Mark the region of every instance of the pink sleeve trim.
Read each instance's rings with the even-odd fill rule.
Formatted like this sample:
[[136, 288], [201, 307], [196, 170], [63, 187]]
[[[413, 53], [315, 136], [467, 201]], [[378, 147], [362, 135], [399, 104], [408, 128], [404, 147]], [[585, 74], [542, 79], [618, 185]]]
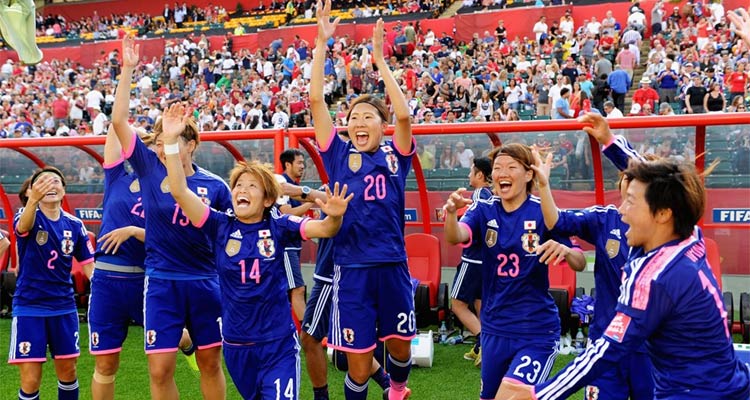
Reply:
[[80, 356], [80, 352], [77, 353], [65, 355], [56, 355], [52, 358], [57, 359], [70, 359], [77, 358]]
[[92, 355], [106, 355], [111, 354], [120, 353], [123, 347], [119, 347], [115, 349], [104, 350], [94, 351], [90, 351], [91, 356]]
[[416, 334], [414, 335], [405, 336], [403, 335], [392, 334], [387, 336], [379, 338], [380, 341], [384, 342], [390, 339], [398, 339], [406, 341], [410, 341], [416, 337]]
[[469, 238], [467, 242], [459, 243], [458, 246], [462, 248], [467, 248], [471, 245], [472, 241], [472, 231], [468, 224], [467, 224], [463, 222], [459, 222], [459, 227], [463, 228], [468, 232]]
[[333, 126], [331, 135], [326, 143], [319, 143], [321, 152], [327, 152], [333, 142], [334, 139], [337, 135], [337, 127]]
[[174, 353], [178, 351], [178, 347], [173, 347], [175, 348], [156, 349], [152, 350], [147, 350], [144, 352], [148, 355], [149, 354], [155, 354], [170, 353]]
[[612, 136], [609, 142], [603, 146], [602, 150], [604, 150], [606, 149], [616, 141], [616, 135], [612, 135]]
[[198, 351], [199, 350], [203, 350], [222, 346], [222, 342], [221, 341], [201, 346], [197, 346]]
[[416, 151], [416, 141], [414, 137], [412, 135], [410, 149], [412, 151], [406, 152], [402, 151], [397, 144], [397, 140], [393, 140], [393, 145], [394, 147], [401, 155], [406, 156], [413, 155]]
[[93, 263], [95, 259], [93, 257], [90, 258], [83, 261], [79, 261], [79, 264], [84, 265], [91, 263]]
[[337, 346], [334, 345], [329, 342], [327, 345], [327, 347], [344, 352], [351, 353], [361, 354], [366, 353], [372, 351], [376, 348], [376, 344], [374, 344], [364, 349], [355, 349], [347, 347]]
[[309, 239], [305, 233], [305, 228], [306, 224], [311, 220], [309, 218], [306, 218], [301, 222], [300, 227], [300, 235], [303, 241], [305, 241], [309, 240]]
[[13, 364], [32, 363], [44, 363], [48, 360], [45, 358], [31, 358], [29, 359], [18, 359], [8, 360], [8, 364]]
[[121, 164], [125, 161], [124, 154], [121, 154], [120, 158], [111, 163], [103, 163], [102, 166], [105, 169], [110, 169], [115, 167]]
[[131, 157], [135, 147], [136, 140], [138, 140], [137, 135], [136, 133], [131, 130], [131, 137], [132, 135], [131, 141], [127, 149], [123, 151], [123, 155], [125, 159], [129, 159]]
[[203, 216], [197, 225], [196, 223], [195, 226], [195, 227], [200, 228], [202, 228], [207, 220], [210, 214], [210, 207], [206, 206], [208, 207], [205, 207], [205, 211]]
[[20, 233], [16, 230], [16, 232], [15, 232], [17, 236], [21, 237], [25, 237], [29, 235], [30, 233], [30, 231], [22, 234]]

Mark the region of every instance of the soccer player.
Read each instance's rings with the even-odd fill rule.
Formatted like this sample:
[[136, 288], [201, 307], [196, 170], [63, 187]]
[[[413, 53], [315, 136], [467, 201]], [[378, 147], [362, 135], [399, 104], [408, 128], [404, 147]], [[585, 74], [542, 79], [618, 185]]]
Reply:
[[[139, 180], [146, 219], [146, 278], [144, 324], [144, 345], [148, 359], [152, 398], [176, 398], [178, 393], [174, 378], [176, 354], [183, 331], [186, 326], [197, 349], [195, 355], [200, 372], [201, 390], [205, 399], [221, 399], [225, 398], [226, 384], [221, 364], [221, 335], [220, 330], [221, 304], [219, 296], [219, 285], [213, 247], [201, 230], [194, 226], [170, 193], [163, 149], [162, 124], [158, 119], [154, 127], [156, 152], [150, 150], [133, 131], [127, 122], [130, 85], [132, 74], [139, 60], [139, 49], [131, 35], [123, 39], [123, 66], [113, 108], [112, 122], [126, 157]], [[198, 195], [204, 203], [218, 210], [230, 210], [232, 205], [228, 187], [222, 179], [194, 164], [191, 159], [200, 142], [197, 126], [190, 120], [181, 136], [180, 157], [190, 189]]]
[[[284, 262], [291, 299], [292, 308], [298, 321], [302, 321], [305, 308], [305, 283], [301, 272], [300, 255], [302, 245], [300, 241], [290, 243], [290, 247], [284, 249]], [[287, 149], [280, 154], [280, 161], [284, 169], [283, 176], [287, 183], [298, 185], [301, 179], [305, 166], [304, 155], [299, 149]], [[294, 199], [290, 199], [288, 204], [282, 205], [278, 208], [282, 213], [294, 215], [300, 217], [304, 216], [314, 203], [310, 202], [301, 202]], [[305, 200], [310, 193], [310, 187], [301, 186], [301, 199]]]
[[372, 96], [360, 96], [353, 103], [347, 118], [347, 130], [351, 139], [347, 143], [338, 137], [324, 99], [324, 66], [327, 40], [334, 35], [339, 19], [330, 21], [331, 1], [326, 0], [325, 5], [318, 1], [316, 10], [318, 29], [310, 91], [311, 109], [315, 125], [315, 132], [325, 167], [331, 180], [347, 183], [355, 196], [339, 233], [334, 239], [334, 269], [332, 318], [328, 346], [346, 352], [349, 370], [345, 379], [344, 390], [346, 399], [366, 399], [376, 340], [385, 341], [389, 354], [386, 368], [391, 376], [390, 400], [399, 400], [408, 396], [410, 391], [406, 387], [411, 366], [411, 339], [417, 334], [412, 289], [406, 258], [404, 238], [405, 183], [415, 149], [415, 143], [412, 137], [409, 110], [404, 97], [383, 56], [383, 22], [379, 19], [373, 32], [373, 58], [382, 78], [395, 115], [395, 129], [392, 141], [382, 141], [391, 116], [384, 102]]
[[[531, 195], [534, 173], [529, 166], [533, 163], [532, 152], [528, 146], [513, 143], [494, 149], [489, 155], [493, 163], [492, 175], [495, 197], [473, 203], [462, 196], [464, 188], [452, 193], [446, 203], [445, 239], [450, 243], [466, 246], [479, 244], [482, 248], [482, 303], [481, 320], [482, 332], [481, 399], [493, 399], [503, 376], [529, 383], [543, 382], [548, 375], [556, 358], [560, 331], [560, 322], [556, 305], [549, 292], [548, 263], [557, 264], [564, 260], [577, 269], [586, 264], [582, 252], [570, 249], [572, 245], [567, 238], [554, 239], [544, 224], [538, 198]], [[456, 215], [457, 209], [473, 204], [459, 222]]]
[[[480, 341], [481, 331], [481, 325], [478, 316], [481, 310], [481, 243], [464, 248], [458, 270], [455, 276], [451, 293], [451, 309], [463, 324], [476, 338], [476, 343], [470, 351], [464, 354], [465, 359], [473, 361], [477, 367], [481, 365]], [[469, 175], [469, 185], [475, 189], [472, 193], [472, 201], [486, 200], [492, 197], [491, 182], [492, 163], [487, 157], [481, 157], [474, 159]], [[473, 303], [476, 314], [472, 313], [468, 306]]]
[[213, 242], [216, 252], [223, 308], [221, 322], [227, 368], [243, 398], [282, 398], [297, 399], [299, 394], [299, 381], [300, 367], [298, 338], [289, 311], [282, 251], [290, 242], [302, 239], [334, 236], [341, 225], [342, 218], [353, 195], [346, 196], [346, 184], [339, 192], [339, 184], [335, 183], [333, 192], [327, 190], [327, 202], [315, 201], [328, 216], [322, 220], [311, 220], [281, 213], [273, 206], [281, 191], [270, 169], [257, 164], [239, 164], [230, 172], [230, 184], [232, 191], [233, 214], [213, 210], [188, 188], [179, 155], [179, 139], [190, 116], [180, 104], [168, 108], [163, 117], [164, 147], [172, 194], [194, 226], [200, 227]]
[[[532, 166], [536, 174], [540, 200], [546, 227], [556, 234], [563, 236], [576, 236], [594, 245], [596, 252], [594, 267], [594, 275], [596, 291], [595, 303], [596, 309], [593, 320], [589, 326], [589, 338], [592, 343], [602, 336], [609, 323], [613, 319], [619, 294], [623, 267], [627, 259], [629, 248], [625, 234], [629, 226], [623, 222], [620, 214], [615, 206], [595, 206], [578, 211], [558, 211], [551, 193], [549, 181], [552, 154], [548, 154], [546, 161], [543, 165], [535, 151], [536, 165]], [[586, 387], [586, 399], [603, 398], [614, 400], [649, 400], [653, 399], [654, 386], [651, 374], [652, 365], [644, 346], [625, 357], [613, 368], [605, 372]], [[604, 118], [597, 114], [588, 114], [578, 119], [580, 122], [591, 123], [593, 127], [586, 127], [585, 130], [605, 146], [602, 152], [621, 170], [625, 169], [629, 159], [644, 160], [630, 146], [623, 137], [612, 135]], [[626, 184], [621, 186], [622, 196], [624, 199]]]
[[692, 165], [668, 160], [632, 162], [625, 173], [627, 188], [620, 210], [623, 222], [630, 226], [625, 234], [631, 250], [624, 268], [622, 288], [614, 317], [602, 336], [553, 378], [535, 386], [520, 386], [511, 381], [504, 381], [497, 398], [550, 400], [566, 398], [640, 347], [645, 342], [652, 362], [655, 386], [654, 399], [701, 399], [746, 400], [750, 395], [750, 369], [736, 358], [718, 285], [706, 259], [706, 250], [701, 231], [696, 226], [705, 209], [705, 194], [701, 178]]
[[79, 387], [76, 371], [76, 362], [80, 353], [78, 318], [71, 272], [74, 257], [89, 274], [93, 267], [94, 250], [82, 221], [62, 210], [61, 205], [65, 192], [65, 180], [63, 175], [56, 167], [48, 166], [35, 172], [19, 194], [24, 207], [14, 216], [14, 227], [17, 238], [19, 265], [17, 284], [13, 300], [9, 363], [18, 365], [20, 373], [20, 387], [18, 398], [23, 400], [38, 399], [42, 373], [42, 365], [45, 361], [48, 345], [53, 358], [58, 381], [58, 399], [65, 400], [79, 399]]

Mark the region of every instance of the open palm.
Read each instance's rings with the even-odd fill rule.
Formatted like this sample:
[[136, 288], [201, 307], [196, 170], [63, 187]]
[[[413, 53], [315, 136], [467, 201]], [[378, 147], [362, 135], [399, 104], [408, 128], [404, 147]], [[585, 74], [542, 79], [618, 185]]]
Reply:
[[350, 201], [355, 196], [352, 194], [346, 195], [348, 188], [346, 184], [339, 190], [339, 184], [337, 181], [334, 186], [333, 192], [331, 192], [330, 188], [326, 186], [326, 193], [327, 199], [324, 204], [320, 199], [316, 199], [316, 203], [320, 206], [321, 210], [327, 215], [333, 217], [340, 217], [344, 215]]
[[186, 119], [187, 117], [185, 107], [180, 103], [175, 103], [164, 111], [162, 118], [162, 133], [165, 140], [178, 138], [184, 130], [186, 126]]
[[330, 20], [331, 16], [331, 0], [326, 0], [324, 5], [318, 0], [316, 8], [316, 16], [318, 28], [318, 35], [320, 39], [327, 40], [333, 36], [340, 20], [338, 17], [332, 21]]
[[135, 45], [135, 40], [133, 36], [129, 34], [124, 37], [122, 44], [122, 49], [123, 65], [126, 67], [134, 67], [138, 65], [139, 57], [139, 51], [140, 45]]

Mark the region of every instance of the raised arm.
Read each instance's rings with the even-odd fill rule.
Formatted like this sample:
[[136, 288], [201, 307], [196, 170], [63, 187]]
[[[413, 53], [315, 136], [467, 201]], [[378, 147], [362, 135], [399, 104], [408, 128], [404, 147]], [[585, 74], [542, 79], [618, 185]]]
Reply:
[[[116, 89], [115, 96], [112, 112], [112, 125], [122, 148], [128, 149], [132, 141], [134, 133], [128, 123], [129, 109], [129, 101], [133, 72], [138, 63], [139, 55], [139, 45], [136, 45], [132, 35], [128, 34], [123, 38], [122, 45], [122, 50], [123, 64], [118, 84]], [[109, 143], [109, 135], [107, 141]]]
[[28, 199], [16, 225], [16, 232], [20, 235], [24, 235], [32, 230], [35, 222], [36, 212], [37, 207], [42, 198], [51, 190], [53, 189], [55, 177], [51, 176], [51, 174], [42, 174], [31, 186], [28, 193]]
[[740, 8], [735, 11], [729, 11], [726, 15], [733, 25], [732, 31], [744, 40], [745, 44], [750, 48], [750, 15], [747, 10]]
[[461, 226], [458, 222], [457, 214], [457, 210], [473, 203], [471, 199], [464, 198], [462, 195], [466, 190], [466, 188], [460, 188], [451, 194], [443, 207], [445, 213], [444, 236], [447, 242], [453, 245], [458, 244], [467, 243], [471, 238], [470, 232], [466, 228]]
[[105, 143], [104, 150], [104, 166], [110, 165], [119, 161], [122, 157], [122, 147], [115, 131], [114, 124], [110, 124], [108, 130]]
[[555, 226], [559, 218], [557, 206], [552, 195], [549, 180], [550, 172], [552, 163], [553, 153], [548, 153], [543, 163], [537, 149], [535, 147], [532, 151], [535, 163], [531, 167], [535, 172], [536, 181], [539, 192], [540, 202], [546, 228], [552, 230]]
[[162, 118], [162, 138], [168, 176], [168, 181], [171, 193], [193, 225], [199, 225], [205, 216], [208, 206], [202, 202], [200, 198], [188, 188], [185, 173], [179, 153], [179, 148], [183, 145], [180, 135], [184, 131], [187, 119], [193, 115], [180, 103], [176, 103], [164, 111]]
[[326, 186], [326, 195], [327, 199], [325, 203], [317, 197], [314, 202], [320, 207], [322, 212], [326, 214], [326, 218], [322, 220], [316, 220], [308, 221], [304, 226], [305, 236], [309, 238], [329, 238], [334, 236], [340, 228], [346, 210], [350, 201], [354, 197], [354, 193], [346, 197], [347, 189], [347, 185], [344, 185], [339, 191], [339, 183], [336, 181], [333, 192]]
[[333, 122], [325, 101], [324, 92], [325, 79], [324, 74], [326, 55], [327, 57], [327, 41], [333, 35], [341, 18], [336, 18], [332, 23], [330, 20], [331, 0], [325, 0], [325, 6], [318, 0], [316, 7], [316, 16], [318, 29], [317, 38], [313, 52], [313, 57], [310, 88], [310, 105], [314, 126], [316, 140], [321, 147], [327, 146], [333, 134]]
[[411, 148], [412, 137], [410, 112], [405, 97], [384, 58], [383, 51], [384, 30], [382, 18], [377, 20], [373, 33], [373, 59], [384, 82], [386, 93], [390, 99], [395, 118], [395, 128], [393, 140], [397, 148], [404, 152], [409, 152]]

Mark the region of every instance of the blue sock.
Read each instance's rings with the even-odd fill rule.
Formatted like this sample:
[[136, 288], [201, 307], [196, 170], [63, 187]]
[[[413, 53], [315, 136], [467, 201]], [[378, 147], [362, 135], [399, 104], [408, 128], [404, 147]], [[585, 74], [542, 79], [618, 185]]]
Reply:
[[371, 375], [371, 379], [372, 379], [383, 389], [390, 387], [390, 376], [384, 372], [384, 370], [381, 366], [376, 372]]
[[77, 379], [71, 382], [66, 382], [58, 381], [58, 400], [79, 400], [79, 385]]
[[328, 385], [326, 385], [321, 387], [315, 388], [314, 386], [313, 390], [314, 400], [329, 400]]
[[347, 373], [344, 384], [344, 391], [346, 400], [366, 400], [368, 392], [368, 381], [366, 381], [362, 384], [357, 383], [352, 379], [348, 373]]
[[38, 400], [39, 398], [39, 391], [37, 390], [36, 392], [29, 394], [24, 392], [23, 390], [19, 389], [18, 395], [18, 399], [21, 400]]
[[411, 367], [411, 358], [405, 361], [401, 361], [394, 359], [389, 353], [388, 357], [387, 366], [391, 379], [391, 387], [399, 391], [403, 390], [406, 386]]

